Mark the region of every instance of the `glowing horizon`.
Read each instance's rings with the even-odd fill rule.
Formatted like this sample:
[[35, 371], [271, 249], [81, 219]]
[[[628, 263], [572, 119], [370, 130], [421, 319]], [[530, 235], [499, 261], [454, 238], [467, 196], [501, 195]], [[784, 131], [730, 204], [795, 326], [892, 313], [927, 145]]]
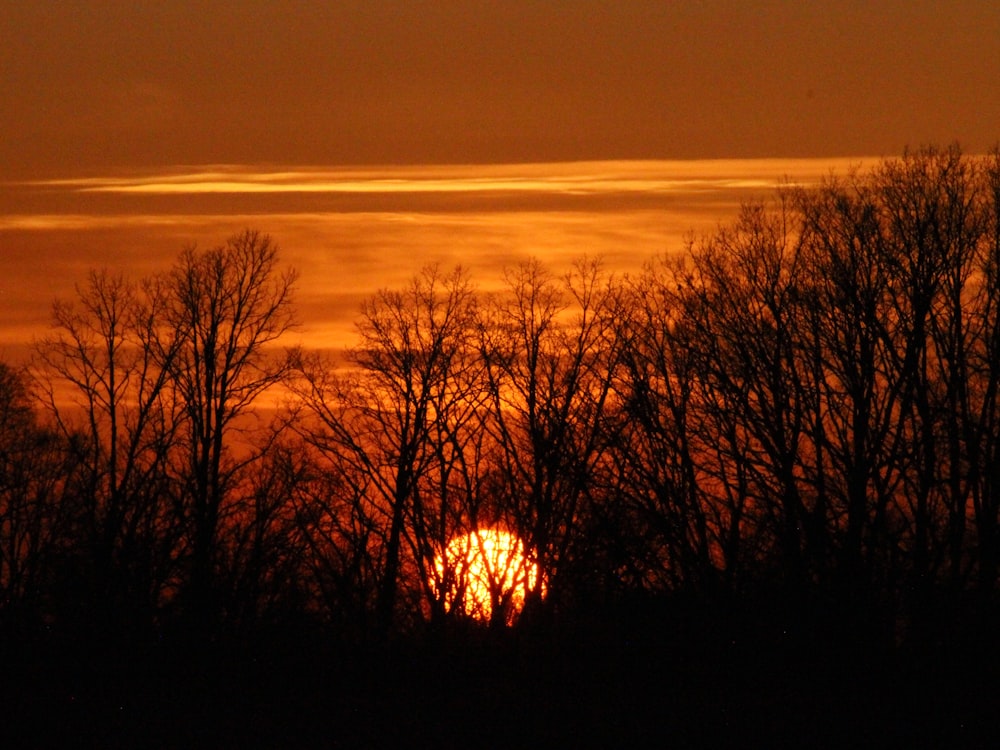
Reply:
[[863, 158], [837, 159], [638, 160], [380, 167], [268, 167], [221, 165], [112, 173], [82, 178], [0, 182], [5, 209], [0, 212], [0, 238], [5, 252], [6, 274], [0, 281], [0, 342], [8, 358], [23, 359], [31, 339], [45, 333], [53, 297], [69, 299], [90, 268], [109, 267], [141, 276], [167, 269], [186, 245], [215, 245], [248, 226], [270, 234], [281, 247], [282, 262], [301, 271], [297, 300], [303, 322], [304, 345], [339, 349], [354, 343], [354, 323], [361, 300], [381, 288], [403, 285], [426, 264], [465, 265], [481, 288], [497, 289], [505, 267], [535, 256], [559, 273], [573, 260], [585, 255], [604, 259], [609, 272], [630, 273], [658, 254], [681, 251], [688, 237], [709, 232], [735, 217], [741, 202], [770, 196], [782, 184], [808, 185], [863, 164]]

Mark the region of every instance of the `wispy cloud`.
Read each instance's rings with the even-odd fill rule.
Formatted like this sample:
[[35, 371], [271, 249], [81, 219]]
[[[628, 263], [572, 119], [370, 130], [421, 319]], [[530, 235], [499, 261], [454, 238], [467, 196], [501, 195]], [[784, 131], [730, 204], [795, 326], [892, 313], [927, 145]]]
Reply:
[[656, 254], [682, 250], [688, 237], [709, 232], [735, 215], [741, 201], [766, 195], [783, 180], [805, 185], [858, 163], [841, 160], [696, 161], [633, 161], [419, 167], [258, 169], [233, 166], [201, 167], [160, 172], [0, 185], [7, 211], [0, 210], [0, 248], [4, 273], [0, 280], [0, 342], [9, 352], [45, 331], [52, 297], [69, 297], [89, 268], [108, 267], [142, 275], [167, 269], [185, 245], [211, 246], [247, 226], [270, 232], [281, 245], [283, 260], [301, 271], [298, 302], [310, 346], [338, 348], [352, 342], [359, 301], [380, 287], [398, 287], [427, 263], [467, 266], [482, 290], [499, 289], [506, 266], [534, 256], [560, 270], [582, 255], [603, 258], [609, 271], [630, 273]]
[[234, 165], [178, 170], [152, 174], [104, 176], [34, 182], [30, 184], [94, 193], [175, 194], [234, 193], [341, 193], [364, 194], [428, 193], [533, 193], [577, 195], [696, 192], [712, 190], [769, 188], [784, 180], [796, 183], [812, 182], [837, 164], [827, 159], [783, 160], [623, 161], [600, 161], [538, 164], [381, 167], [333, 169], [318, 168], [265, 170]]

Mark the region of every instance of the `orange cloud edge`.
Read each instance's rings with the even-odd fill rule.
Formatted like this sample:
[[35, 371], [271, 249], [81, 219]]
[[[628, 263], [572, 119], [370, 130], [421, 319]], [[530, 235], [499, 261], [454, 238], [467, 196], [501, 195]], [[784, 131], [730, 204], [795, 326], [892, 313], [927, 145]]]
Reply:
[[267, 169], [248, 165], [208, 165], [128, 174], [31, 181], [27, 185], [61, 188], [81, 192], [161, 194], [234, 193], [453, 193], [490, 192], [590, 194], [613, 193], [664, 193], [689, 190], [736, 188], [767, 188], [782, 182], [811, 184], [830, 172], [841, 172], [874, 161], [871, 157], [832, 158], [671, 160], [614, 160], [542, 163], [347, 167], [299, 167]]

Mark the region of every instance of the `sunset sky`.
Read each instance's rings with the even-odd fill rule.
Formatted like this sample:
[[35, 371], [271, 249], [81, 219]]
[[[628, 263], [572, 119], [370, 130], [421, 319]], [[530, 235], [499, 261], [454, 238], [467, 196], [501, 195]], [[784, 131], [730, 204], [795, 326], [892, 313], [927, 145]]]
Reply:
[[604, 255], [615, 268], [634, 269], [652, 254], [678, 248], [687, 231], [706, 231], [731, 217], [742, 199], [766, 192], [784, 177], [805, 183], [869, 157], [897, 156], [905, 147], [958, 142], [969, 154], [988, 150], [1000, 140], [1000, 6], [992, 0], [852, 2], [591, 1], [267, 2], [260, 0], [136, 2], [4, 2], [0, 17], [0, 359], [22, 360], [31, 337], [44, 333], [53, 297], [68, 297], [89, 268], [103, 265], [142, 275], [164, 269], [186, 244], [213, 245], [247, 225], [270, 233], [302, 275], [300, 306], [307, 333], [326, 344], [347, 337], [359, 299], [380, 286], [398, 284], [433, 260], [469, 265], [484, 287], [496, 282], [500, 266], [532, 254], [557, 264], [584, 253]]

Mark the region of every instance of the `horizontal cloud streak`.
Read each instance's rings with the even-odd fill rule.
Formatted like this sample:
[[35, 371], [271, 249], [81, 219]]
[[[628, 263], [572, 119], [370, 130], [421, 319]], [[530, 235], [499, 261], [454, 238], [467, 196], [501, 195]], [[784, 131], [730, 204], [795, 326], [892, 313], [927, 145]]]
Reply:
[[[53, 297], [69, 298], [90, 268], [105, 267], [141, 276], [168, 269], [180, 250], [189, 245], [212, 246], [248, 226], [271, 234], [281, 247], [283, 261], [301, 271], [298, 298], [304, 344], [335, 349], [351, 343], [360, 300], [380, 288], [401, 286], [427, 263], [467, 266], [482, 290], [498, 288], [504, 267], [534, 256], [560, 271], [581, 255], [601, 256], [612, 272], [632, 272], [656, 254], [680, 251], [689, 235], [707, 233], [734, 216], [741, 202], [769, 195], [778, 183], [813, 184], [832, 170], [843, 171], [858, 160], [756, 160], [684, 162], [582, 162], [558, 164], [321, 169], [198, 168], [146, 175], [126, 174], [75, 180], [0, 184], [0, 246], [5, 267], [0, 288], [0, 356], [20, 356], [31, 337], [44, 333]], [[223, 184], [236, 192], [217, 192]]]
[[[749, 189], [770, 187], [783, 178], [795, 183], [810, 182], [833, 163], [829, 160], [791, 159], [779, 160], [629, 161], [576, 162], [555, 164], [481, 165], [260, 171], [247, 167], [234, 166], [143, 175], [99, 177], [37, 181], [27, 184], [87, 192], [173, 194], [230, 193], [415, 193], [520, 192], [553, 194], [634, 193], [663, 193], [727, 189]], [[841, 160], [843, 166], [858, 162]]]

